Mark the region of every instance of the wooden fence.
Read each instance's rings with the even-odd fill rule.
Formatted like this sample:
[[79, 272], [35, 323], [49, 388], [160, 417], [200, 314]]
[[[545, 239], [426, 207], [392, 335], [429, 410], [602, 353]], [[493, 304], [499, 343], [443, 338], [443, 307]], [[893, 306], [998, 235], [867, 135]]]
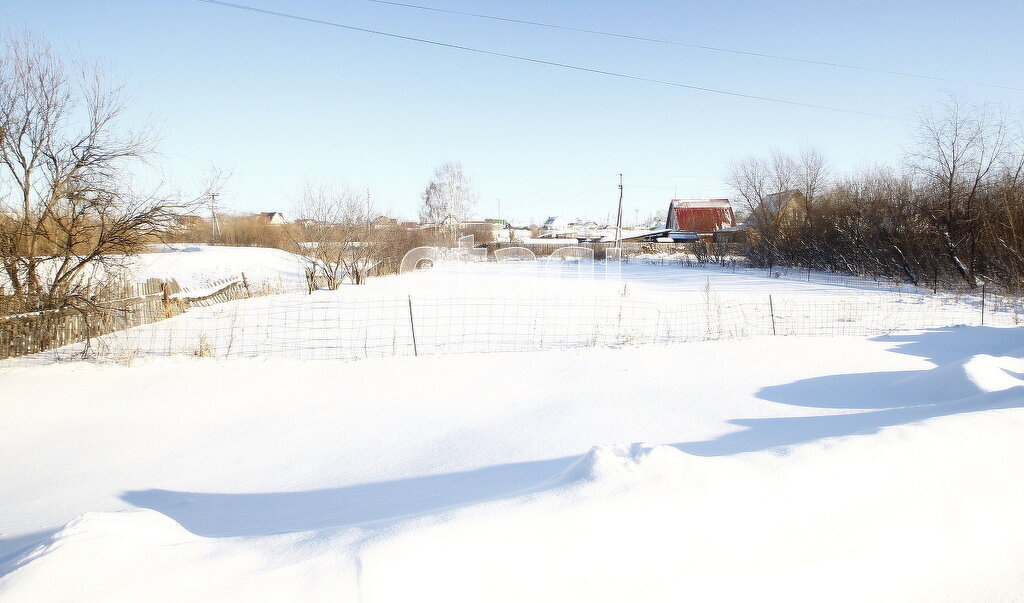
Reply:
[[[133, 284], [129, 283], [111, 288], [100, 298], [66, 308], [19, 313], [0, 316], [0, 360], [44, 351], [76, 343], [89, 342], [95, 337], [151, 323], [178, 315], [193, 306], [205, 306], [250, 296], [244, 276], [221, 281], [194, 293], [182, 289], [176, 280], [150, 279], [143, 283]], [[12, 299], [0, 299], [0, 307], [11, 306]], [[87, 345], [83, 353], [90, 351]]]

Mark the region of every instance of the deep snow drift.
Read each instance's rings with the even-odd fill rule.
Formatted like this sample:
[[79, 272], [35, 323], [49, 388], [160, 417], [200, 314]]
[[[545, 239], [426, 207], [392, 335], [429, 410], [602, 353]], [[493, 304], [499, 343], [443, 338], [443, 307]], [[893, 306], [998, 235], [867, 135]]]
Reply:
[[356, 363], [247, 360], [149, 359], [130, 367], [79, 363], [11, 369], [0, 374], [4, 419], [0, 428], [0, 596], [6, 601], [86, 600], [601, 601], [646, 600], [1019, 600], [1024, 593], [1024, 442], [1024, 328], [959, 327], [872, 338], [760, 338], [654, 347], [370, 360]]

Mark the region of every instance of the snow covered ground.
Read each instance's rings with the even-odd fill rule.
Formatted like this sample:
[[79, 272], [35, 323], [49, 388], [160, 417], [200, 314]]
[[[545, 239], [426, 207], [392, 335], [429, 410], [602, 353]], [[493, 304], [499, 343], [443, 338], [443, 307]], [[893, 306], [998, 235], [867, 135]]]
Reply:
[[[619, 264], [576, 262], [443, 263], [429, 270], [369, 279], [369, 284], [307, 294], [301, 259], [276, 249], [171, 245], [135, 259], [136, 278], [175, 278], [192, 292], [205, 292], [213, 283], [245, 274], [252, 291], [286, 293], [192, 309], [183, 316], [99, 338], [90, 348], [104, 357], [123, 360], [137, 357], [198, 354], [225, 357], [347, 360], [393, 356], [565, 349], [576, 347], [663, 344], [773, 334], [823, 336], [872, 335], [905, 330], [981, 324], [1009, 326], [1024, 323], [1024, 307], [1017, 301], [988, 296], [983, 309], [980, 296], [938, 295], [912, 287], [819, 273], [795, 272], [774, 277], [762, 271], [733, 267], [689, 267], [671, 259], [635, 259]], [[83, 346], [73, 346], [36, 357], [5, 360], [6, 366], [71, 357]]]
[[[767, 278], [764, 271], [735, 268], [682, 269], [673, 259], [666, 259], [664, 266], [639, 260], [627, 261], [614, 271], [606, 270], [604, 263], [584, 264], [579, 270], [575, 264], [560, 265], [552, 262], [523, 263], [445, 264], [433, 270], [404, 275], [370, 279], [365, 288], [375, 293], [420, 294], [470, 290], [489, 293], [506, 293], [512, 290], [602, 292], [620, 293], [623, 284], [642, 293], [698, 293], [710, 277], [717, 292], [725, 293], [758, 291], [807, 295], [847, 293], [876, 289], [875, 284], [866, 280], [854, 287], [805, 280], [804, 273], [794, 273], [793, 278]], [[200, 287], [245, 273], [250, 283], [263, 284], [275, 292], [306, 292], [306, 286], [301, 257], [278, 249], [210, 246], [203, 244], [154, 245], [153, 252], [134, 257], [133, 275], [140, 280], [151, 278], [175, 278], [185, 288]]]
[[[0, 601], [130, 600], [555, 601], [783, 601], [1015, 601], [1024, 598], [1024, 348], [1024, 328], [973, 325], [908, 331], [877, 336], [779, 337], [751, 334], [744, 339], [503, 353], [380, 358], [351, 363], [264, 356], [253, 358], [142, 357], [130, 365], [79, 362], [5, 368], [0, 379]], [[335, 296], [450, 298], [484, 290], [489, 296], [614, 295], [652, 300], [706, 299], [705, 283], [723, 295], [831, 300], [837, 295], [917, 303], [916, 294], [657, 267], [628, 268], [618, 281], [493, 266], [468, 268], [470, 274], [416, 273], [301, 299]], [[976, 312], [968, 300], [943, 299]], [[201, 262], [195, 263], [193, 282], [201, 284]], [[227, 270], [254, 260], [238, 256]]]
[[[964, 325], [1017, 325], [1024, 320], [1023, 308], [989, 296], [983, 310], [980, 298], [941, 294], [856, 279], [833, 280], [828, 275], [770, 278], [760, 271], [715, 267], [699, 268], [629, 262], [625, 264], [536, 262], [508, 263], [443, 264], [430, 270], [370, 279], [366, 286], [343, 286], [340, 290], [272, 295], [197, 308], [172, 319], [102, 337], [91, 347], [103, 356], [120, 360], [139, 357], [196, 354], [221, 357], [345, 360], [395, 356], [545, 350], [583, 347], [661, 344], [770, 335], [832, 336], [873, 335], [909, 330]], [[195, 290], [203, 284], [202, 258], [209, 258], [214, 275], [260, 274], [259, 261], [286, 275], [291, 256], [275, 250], [202, 248], [198, 251], [152, 254], [141, 259], [151, 275], [176, 273]], [[70, 356], [79, 348], [74, 346], [35, 357], [10, 360], [9, 365]]]
[[252, 286], [274, 292], [305, 291], [306, 287], [301, 258], [291, 253], [276, 249], [260, 248], [210, 246], [203, 244], [169, 244], [153, 246], [153, 252], [138, 255], [133, 258], [133, 276], [141, 281], [151, 278], [176, 279], [183, 288], [200, 288], [225, 279], [237, 277], [244, 273]]
[[355, 363], [179, 359], [149, 360], [131, 367], [78, 363], [11, 370], [2, 376], [6, 420], [0, 425], [0, 467], [3, 555], [0, 595], [5, 600], [338, 600], [366, 601], [665, 600], [1014, 600], [1024, 593], [1024, 489], [1019, 478], [1024, 467], [1024, 366], [1021, 329], [959, 328], [869, 339], [778, 338], [696, 343], [679, 346], [372, 360]]

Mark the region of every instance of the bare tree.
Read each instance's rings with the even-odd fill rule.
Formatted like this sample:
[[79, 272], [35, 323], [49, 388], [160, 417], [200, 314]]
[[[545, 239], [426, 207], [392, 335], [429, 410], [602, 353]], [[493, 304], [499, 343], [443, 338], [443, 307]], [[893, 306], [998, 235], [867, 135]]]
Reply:
[[99, 282], [109, 279], [123, 263], [125, 255], [137, 252], [143, 244], [174, 226], [174, 217], [188, 207], [188, 201], [134, 191], [127, 182], [131, 163], [142, 161], [152, 150], [152, 138], [145, 133], [119, 128], [117, 121], [126, 109], [123, 86], [108, 84], [99, 68], [70, 69], [46, 43], [27, 34], [7, 40], [0, 56], [0, 215], [0, 262], [14, 294], [37, 308], [55, 308], [89, 302]]
[[1008, 290], [1019, 291], [1024, 284], [1024, 122], [1018, 120], [1000, 171], [997, 193], [997, 201], [990, 217], [992, 255], [1001, 259], [991, 270]]
[[762, 202], [765, 196], [770, 193], [769, 189], [770, 171], [765, 161], [761, 157], [751, 156], [740, 160], [731, 162], [728, 169], [727, 178], [728, 183], [740, 196], [749, 213], [754, 213], [761, 210]]
[[420, 213], [420, 222], [446, 226], [449, 235], [454, 236], [457, 223], [466, 218], [477, 200], [471, 181], [464, 173], [460, 162], [446, 162], [436, 168], [433, 177], [422, 195], [423, 203]]
[[797, 162], [789, 155], [776, 148], [771, 151], [768, 163], [770, 168], [769, 175], [769, 184], [771, 189], [768, 194], [791, 190], [797, 187], [799, 180], [799, 176], [800, 168]]
[[384, 254], [391, 232], [390, 228], [377, 227], [373, 224], [374, 210], [367, 198], [346, 189], [339, 189], [323, 185], [319, 186], [307, 185], [302, 198], [295, 209], [297, 227], [294, 231], [298, 250], [306, 262], [306, 273], [311, 292], [321, 284], [333, 290], [341, 285], [346, 276], [355, 284], [363, 284]]
[[803, 192], [806, 204], [804, 211], [806, 224], [809, 228], [813, 228], [814, 222], [814, 205], [818, 195], [827, 186], [830, 170], [827, 162], [823, 156], [817, 149], [810, 147], [802, 148], [796, 161], [797, 185]]
[[749, 213], [748, 224], [753, 226], [756, 233], [756, 239], [748, 251], [749, 259], [756, 264], [770, 267], [778, 261], [782, 242], [785, 204], [778, 202], [782, 197], [774, 194], [791, 190], [798, 179], [800, 170], [797, 161], [775, 148], [767, 159], [752, 156], [731, 164], [727, 178], [729, 183], [739, 194]]
[[926, 185], [936, 192], [925, 209], [952, 265], [970, 287], [976, 287], [978, 283], [976, 258], [983, 225], [982, 199], [1001, 165], [1005, 164], [1008, 150], [1006, 123], [987, 106], [965, 106], [957, 97], [950, 97], [940, 113], [922, 112], [916, 134], [917, 149], [909, 156], [911, 164], [924, 179]]
[[[922, 112], [913, 150], [903, 171], [881, 166], [830, 183], [828, 166], [817, 151], [805, 148], [792, 162], [776, 151], [766, 158], [751, 157], [732, 164], [729, 180], [750, 209], [755, 235], [745, 250], [752, 264], [770, 267], [774, 260], [795, 265], [896, 279], [917, 284], [932, 283], [933, 287], [963, 284], [973, 288], [986, 281], [1014, 293], [1024, 287], [1024, 130], [1020, 116], [1013, 118], [984, 106], [971, 106], [953, 97], [936, 113]], [[791, 216], [777, 215], [783, 195], [774, 195], [774, 189], [798, 186], [807, 200], [805, 219], [798, 225]], [[798, 197], [785, 194], [788, 204]]]

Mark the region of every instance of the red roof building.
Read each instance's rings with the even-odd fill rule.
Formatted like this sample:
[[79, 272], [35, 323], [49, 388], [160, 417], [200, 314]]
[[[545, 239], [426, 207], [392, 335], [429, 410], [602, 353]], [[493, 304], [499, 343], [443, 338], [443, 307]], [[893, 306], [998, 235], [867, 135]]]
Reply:
[[671, 231], [691, 232], [701, 234], [710, 234], [720, 229], [736, 226], [735, 215], [728, 199], [673, 199], [670, 204], [666, 225]]

